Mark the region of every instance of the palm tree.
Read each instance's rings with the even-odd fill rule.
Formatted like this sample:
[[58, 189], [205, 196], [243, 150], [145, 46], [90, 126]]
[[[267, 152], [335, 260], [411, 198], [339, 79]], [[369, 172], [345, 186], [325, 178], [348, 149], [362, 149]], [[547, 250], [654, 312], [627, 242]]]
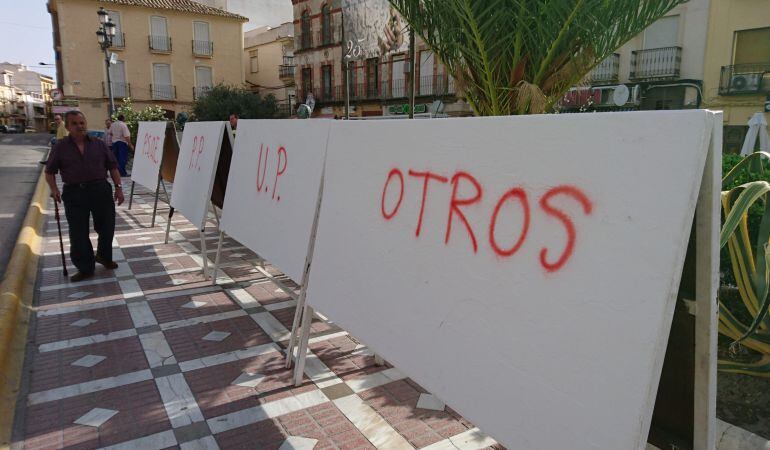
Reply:
[[389, 0], [394, 7], [443, 62], [477, 115], [501, 115], [542, 113], [551, 110], [569, 89], [580, 82], [598, 64], [618, 48], [684, 0]]

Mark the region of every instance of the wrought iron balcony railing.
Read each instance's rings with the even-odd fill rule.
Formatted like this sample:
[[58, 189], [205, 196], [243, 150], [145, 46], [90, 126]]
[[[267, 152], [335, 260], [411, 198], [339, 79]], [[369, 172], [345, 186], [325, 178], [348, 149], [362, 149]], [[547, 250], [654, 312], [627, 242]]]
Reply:
[[619, 68], [620, 54], [614, 53], [597, 65], [590, 74], [591, 83], [617, 83], [619, 76]]
[[208, 41], [192, 40], [192, 51], [195, 56], [213, 56], [213, 49], [214, 45], [212, 41]]
[[[113, 98], [128, 98], [131, 96], [129, 83], [115, 82], [111, 83], [112, 88], [112, 92]], [[105, 98], [109, 96], [108, 87], [106, 82], [102, 82], [103, 91], [103, 95]]]
[[721, 72], [719, 90], [720, 95], [758, 94], [763, 93], [770, 93], [770, 62], [765, 63], [749, 64], [744, 64], [725, 66], [721, 67]]
[[172, 50], [172, 42], [170, 36], [154, 35], [149, 35], [148, 37], [149, 49], [156, 52], [161, 52], [170, 53]]
[[280, 65], [279, 68], [279, 78], [282, 79], [289, 79], [293, 80], [294, 78], [295, 70], [295, 66], [291, 65]]
[[638, 50], [632, 52], [630, 79], [635, 80], [679, 78], [680, 74], [681, 58], [682, 48], [677, 46], [668, 47], [644, 50]]
[[121, 32], [118, 32], [112, 39], [112, 44], [111, 48], [116, 49], [120, 49], [125, 48], [125, 33]]
[[172, 100], [176, 98], [176, 86], [172, 85], [156, 84], [150, 84], [150, 90], [152, 99], [161, 100]]

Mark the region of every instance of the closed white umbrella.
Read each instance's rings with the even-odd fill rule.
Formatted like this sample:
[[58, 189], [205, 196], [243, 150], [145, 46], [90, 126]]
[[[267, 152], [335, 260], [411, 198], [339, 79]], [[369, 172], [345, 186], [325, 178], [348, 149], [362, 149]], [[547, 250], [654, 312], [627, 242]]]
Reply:
[[770, 150], [770, 139], [768, 138], [767, 125], [768, 125], [763, 113], [757, 111], [748, 122], [749, 130], [747, 134], [740, 154], [743, 156], [747, 156], [752, 153], [754, 148], [757, 137], [759, 137], [760, 145], [760, 151], [767, 152]]

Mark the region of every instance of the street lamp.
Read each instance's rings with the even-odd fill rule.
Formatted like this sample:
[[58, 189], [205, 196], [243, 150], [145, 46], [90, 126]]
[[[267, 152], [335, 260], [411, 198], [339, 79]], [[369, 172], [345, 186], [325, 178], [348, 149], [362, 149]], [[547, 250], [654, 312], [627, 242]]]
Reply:
[[115, 110], [114, 103], [113, 92], [111, 83], [110, 68], [110, 57], [108, 49], [112, 47], [113, 39], [116, 34], [116, 26], [112, 21], [107, 12], [101, 6], [97, 12], [100, 24], [99, 28], [96, 32], [98, 42], [104, 54], [106, 70], [109, 105], [109, 116], [111, 117]]

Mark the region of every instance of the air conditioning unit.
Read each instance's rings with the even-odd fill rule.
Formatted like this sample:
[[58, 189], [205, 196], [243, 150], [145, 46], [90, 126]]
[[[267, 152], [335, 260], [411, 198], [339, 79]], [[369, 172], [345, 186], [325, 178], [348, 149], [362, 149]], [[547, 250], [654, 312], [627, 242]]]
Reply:
[[762, 81], [763, 73], [747, 73], [745, 74], [736, 74], [731, 77], [728, 91], [732, 93], [745, 93], [758, 92]]

